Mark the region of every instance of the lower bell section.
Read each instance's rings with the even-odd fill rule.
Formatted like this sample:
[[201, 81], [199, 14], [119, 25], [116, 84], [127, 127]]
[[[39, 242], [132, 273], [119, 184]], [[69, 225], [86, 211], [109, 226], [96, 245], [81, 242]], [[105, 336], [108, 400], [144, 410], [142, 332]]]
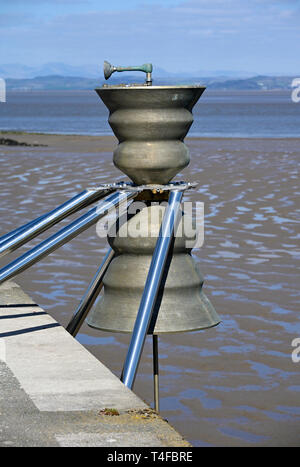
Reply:
[[[108, 235], [109, 242], [116, 254], [108, 269], [104, 278], [104, 289], [102, 296], [87, 318], [87, 324], [91, 327], [106, 331], [132, 333], [140, 304], [153, 253], [159, 232], [162, 214], [165, 208], [158, 206], [153, 206], [142, 209], [137, 215], [121, 225], [115, 236]], [[208, 299], [202, 291], [203, 279], [191, 255], [191, 249], [186, 247], [186, 237], [182, 235], [175, 238], [172, 255], [169, 255], [165, 277], [156, 304], [153, 319], [148, 332], [150, 334], [173, 333], [198, 330], [216, 326], [221, 320]], [[129, 236], [130, 232], [137, 232], [136, 226], [139, 226], [139, 236]], [[180, 223], [187, 222], [187, 217], [183, 215]], [[178, 231], [183, 232], [184, 228], [179, 224]]]

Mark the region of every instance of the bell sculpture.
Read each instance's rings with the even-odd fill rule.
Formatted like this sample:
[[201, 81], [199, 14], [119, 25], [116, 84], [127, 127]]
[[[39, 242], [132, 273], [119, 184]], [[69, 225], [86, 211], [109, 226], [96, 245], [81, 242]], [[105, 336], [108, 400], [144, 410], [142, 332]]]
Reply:
[[[138, 201], [143, 201], [144, 207], [135, 215], [128, 220], [117, 219], [118, 226], [112, 226], [113, 235], [108, 232], [108, 241], [114, 253], [114, 257], [109, 266], [103, 280], [104, 291], [102, 296], [87, 318], [88, 325], [104, 331], [132, 333], [144, 290], [150, 265], [160, 231], [163, 214], [166, 208], [162, 205], [168, 198], [171, 189], [170, 182], [177, 173], [189, 164], [190, 158], [188, 149], [183, 141], [193, 121], [192, 109], [206, 88], [199, 86], [150, 86], [146, 81], [146, 85], [120, 85], [104, 86], [95, 90], [109, 110], [109, 123], [119, 143], [114, 152], [114, 164], [132, 180], [135, 186], [143, 186], [144, 190], [139, 193]], [[191, 255], [191, 249], [186, 246], [192, 240], [184, 235], [175, 236], [169, 260], [169, 264], [157, 296], [151, 320], [147, 332], [154, 335], [199, 330], [217, 325], [221, 320], [203, 291], [203, 278]], [[183, 233], [187, 230], [181, 224], [192, 222], [180, 210], [178, 230]], [[136, 224], [140, 226], [139, 235], [131, 237], [126, 234], [135, 231]], [[166, 191], [152, 189], [158, 185], [168, 187]], [[143, 65], [148, 71], [150, 65]]]
[[[114, 151], [114, 164], [137, 185], [147, 185], [149, 189], [142, 192], [138, 198], [146, 203], [144, 209], [126, 223], [119, 226], [118, 234], [112, 236], [108, 232], [108, 241], [115, 254], [103, 280], [104, 288], [103, 296], [87, 318], [88, 325], [105, 331], [132, 332], [160, 228], [162, 206], [152, 204], [162, 200], [161, 194], [152, 194], [151, 185], [166, 185], [181, 170], [188, 165], [190, 160], [188, 148], [183, 141], [193, 121], [192, 109], [206, 88], [198, 86], [109, 86], [96, 89], [97, 93], [109, 110], [109, 124], [120, 143]], [[173, 249], [173, 254], [161, 299], [160, 307], [154, 329], [149, 329], [150, 334], [191, 331], [210, 327], [219, 323], [219, 319], [214, 309], [202, 291], [203, 278], [197, 269], [190, 250], [185, 246], [192, 238], [176, 237]], [[130, 228], [130, 224], [141, 224], [140, 236], [131, 238], [125, 234], [135, 229]], [[146, 206], [151, 191], [151, 205]], [[181, 233], [186, 231], [182, 226], [177, 226]], [[166, 191], [164, 199], [169, 195]], [[112, 232], [118, 230], [114, 226]], [[180, 221], [184, 222], [185, 216]]]
[[[110, 247], [66, 329], [75, 337], [85, 319], [90, 327], [105, 331], [132, 333], [131, 339], [124, 365], [121, 379], [128, 388], [133, 387], [146, 336], [150, 333], [153, 337], [154, 398], [156, 411], [159, 410], [158, 375], [158, 334], [200, 330], [216, 326], [221, 320], [203, 291], [203, 278], [194, 261], [191, 252], [197, 235], [195, 229], [185, 228], [193, 224], [193, 220], [180, 208], [184, 191], [193, 188], [193, 183], [171, 181], [190, 161], [189, 152], [184, 140], [193, 121], [192, 109], [206, 88], [194, 85], [170, 86], [152, 86], [152, 64], [132, 67], [116, 67], [104, 62], [104, 75], [107, 80], [114, 72], [139, 71], [146, 73], [146, 81], [142, 84], [103, 85], [95, 90], [109, 110], [109, 123], [119, 143], [115, 150], [113, 159], [115, 166], [128, 176], [131, 182], [109, 183], [85, 190], [51, 211], [0, 237], [0, 256], [10, 253], [70, 215], [98, 201], [98, 205], [2, 268], [0, 272], [0, 284], [28, 268], [88, 228], [116, 208], [125, 203], [127, 207], [125, 214], [120, 216], [108, 232], [108, 242]], [[95, 302], [102, 289], [102, 296]]]

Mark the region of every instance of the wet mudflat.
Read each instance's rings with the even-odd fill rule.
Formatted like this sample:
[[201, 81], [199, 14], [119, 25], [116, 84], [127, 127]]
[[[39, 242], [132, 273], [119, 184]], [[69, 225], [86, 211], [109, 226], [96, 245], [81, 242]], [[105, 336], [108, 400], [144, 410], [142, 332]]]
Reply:
[[[300, 445], [300, 364], [292, 361], [292, 341], [300, 335], [299, 294], [299, 168], [300, 139], [186, 138], [191, 156], [191, 164], [175, 179], [199, 182], [197, 189], [187, 192], [184, 199], [205, 202], [205, 233], [204, 246], [192, 252], [205, 278], [204, 289], [222, 319], [220, 326], [204, 331], [163, 336], [159, 338], [161, 413], [195, 446], [221, 446]], [[3, 234], [53, 208], [87, 187], [95, 184], [127, 179], [113, 165], [111, 152], [116, 143], [113, 137], [37, 135], [4, 135], [25, 142], [32, 146], [0, 146], [0, 208], [1, 230]], [[47, 311], [65, 327], [68, 323], [107, 249], [106, 239], [97, 237], [95, 226], [14, 279]], [[130, 338], [126, 335], [100, 332], [83, 325], [77, 339], [116, 374], [120, 375]], [[153, 398], [152, 371], [152, 349], [150, 338], [146, 344], [134, 390], [151, 405]], [[0, 259], [2, 266], [57, 230], [56, 226], [9, 256]], [[63, 222], [61, 226], [75, 219], [76, 215]], [[33, 144], [48, 145], [40, 148]]]

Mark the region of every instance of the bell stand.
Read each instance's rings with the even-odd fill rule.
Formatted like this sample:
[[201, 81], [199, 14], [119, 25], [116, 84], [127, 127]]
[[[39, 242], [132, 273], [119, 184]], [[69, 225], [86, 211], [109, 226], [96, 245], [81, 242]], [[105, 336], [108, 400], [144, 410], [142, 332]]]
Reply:
[[[169, 191], [169, 195], [168, 204], [163, 218], [155, 248], [152, 258], [139, 308], [121, 376], [121, 381], [132, 390], [146, 339], [151, 321], [154, 330], [155, 324], [153, 321], [153, 313], [159, 291], [166, 268], [166, 264], [173, 238], [180, 220], [180, 205], [184, 190], [195, 186], [195, 184], [180, 182], [175, 182], [169, 185], [151, 185], [152, 191]], [[107, 269], [114, 256], [114, 251], [110, 249], [96, 273], [78, 307], [66, 329], [75, 337], [95, 301], [103, 286], [103, 279]], [[155, 410], [159, 413], [159, 373], [158, 350], [158, 337], [154, 332], [152, 336], [153, 348], [154, 404]], [[150, 190], [148, 185], [130, 188], [140, 192], [146, 189]]]
[[[94, 202], [104, 199], [98, 206], [91, 209], [85, 214], [43, 241], [35, 247], [0, 269], [0, 284], [22, 272], [81, 233], [121, 204], [134, 198], [142, 191], [151, 187], [146, 185], [137, 187], [130, 183], [121, 182], [103, 185], [96, 188], [85, 190], [53, 210], [0, 237], [0, 256], [10, 253], [70, 215], [88, 206]], [[183, 191], [196, 185], [195, 184], [180, 182], [175, 182], [169, 185], [151, 185], [152, 190], [169, 191], [169, 198], [150, 266], [126, 358], [122, 372], [121, 379], [126, 386], [132, 389], [158, 294], [171, 244], [179, 221], [180, 203], [183, 195]], [[109, 249], [66, 329], [71, 335], [75, 337], [102, 288], [104, 275], [115, 253]], [[153, 364], [155, 409], [159, 412], [158, 353], [158, 336], [153, 333]]]

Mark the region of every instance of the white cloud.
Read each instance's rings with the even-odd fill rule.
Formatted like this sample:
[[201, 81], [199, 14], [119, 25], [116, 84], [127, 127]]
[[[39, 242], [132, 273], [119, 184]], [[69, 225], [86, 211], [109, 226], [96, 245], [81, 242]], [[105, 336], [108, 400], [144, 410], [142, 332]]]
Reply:
[[[162, 67], [175, 71], [181, 66], [195, 70], [203, 68], [233, 68], [251, 70], [259, 70], [262, 65], [277, 67], [294, 63], [294, 45], [300, 39], [299, 24], [299, 2], [290, 0], [283, 1], [275, 0], [187, 0], [173, 6], [162, 2], [154, 7], [149, 3], [123, 11], [114, 10], [102, 12], [101, 5], [95, 9], [95, 2], [91, 1], [94, 11], [88, 11], [88, 4], [85, 12], [75, 13], [70, 6], [70, 13], [47, 16], [24, 17], [22, 22], [10, 16], [10, 23], [2, 20], [4, 24], [8, 57], [15, 57], [11, 60], [5, 60], [2, 56], [2, 63], [24, 59], [28, 61], [34, 57], [35, 61], [63, 61], [76, 64], [101, 62], [106, 58], [117, 63], [135, 63], [151, 61]], [[63, 0], [64, 4], [69, 0]]]

